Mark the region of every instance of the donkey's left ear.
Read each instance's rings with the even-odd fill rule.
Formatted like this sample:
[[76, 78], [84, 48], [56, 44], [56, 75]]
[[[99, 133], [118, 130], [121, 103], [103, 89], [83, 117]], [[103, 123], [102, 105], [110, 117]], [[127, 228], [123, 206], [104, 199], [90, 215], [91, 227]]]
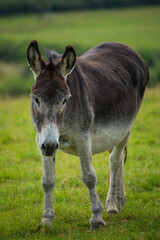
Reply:
[[74, 68], [76, 60], [76, 54], [74, 49], [73, 46], [67, 46], [63, 55], [61, 62], [60, 68], [60, 72], [63, 77], [65, 77], [71, 73]]
[[27, 57], [28, 63], [31, 69], [35, 76], [37, 76], [41, 73], [43, 68], [45, 65], [45, 63], [41, 56], [41, 54], [39, 50], [38, 43], [36, 40], [32, 40], [34, 41], [31, 41], [28, 47], [27, 52]]

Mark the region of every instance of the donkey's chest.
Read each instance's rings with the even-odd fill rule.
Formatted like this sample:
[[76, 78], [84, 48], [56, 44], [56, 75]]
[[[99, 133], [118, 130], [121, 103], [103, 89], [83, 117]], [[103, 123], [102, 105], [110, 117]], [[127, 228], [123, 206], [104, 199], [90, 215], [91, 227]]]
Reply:
[[[106, 151], [112, 151], [113, 147], [122, 141], [127, 134], [131, 127], [131, 125], [124, 125], [116, 124], [105, 127], [107, 126], [100, 127], [100, 126], [92, 128], [89, 135], [91, 141], [92, 151], [92, 155], [97, 154]], [[81, 144], [81, 140], [80, 139], [82, 138], [80, 133], [78, 134], [66, 132], [61, 135], [60, 140], [60, 150], [61, 150], [69, 154], [76, 155], [78, 155], [76, 145]]]
[[76, 143], [74, 138], [74, 134], [73, 133], [63, 132], [60, 136], [59, 143], [60, 141], [59, 149], [64, 152], [72, 155], [76, 155], [77, 156], [78, 154], [76, 148]]

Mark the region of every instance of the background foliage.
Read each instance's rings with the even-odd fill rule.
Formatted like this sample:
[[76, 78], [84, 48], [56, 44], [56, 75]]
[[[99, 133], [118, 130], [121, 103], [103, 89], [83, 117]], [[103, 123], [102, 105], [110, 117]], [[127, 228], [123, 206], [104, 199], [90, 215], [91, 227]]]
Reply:
[[5, 15], [5, 14], [26, 13], [31, 13], [35, 12], [39, 13], [51, 11], [61, 11], [89, 9], [106, 8], [114, 8], [125, 7], [147, 5], [154, 5], [159, 3], [160, 5], [160, 0], [106, 0], [75, 0], [33, 0], [1, 0], [0, 3], [0, 14]]

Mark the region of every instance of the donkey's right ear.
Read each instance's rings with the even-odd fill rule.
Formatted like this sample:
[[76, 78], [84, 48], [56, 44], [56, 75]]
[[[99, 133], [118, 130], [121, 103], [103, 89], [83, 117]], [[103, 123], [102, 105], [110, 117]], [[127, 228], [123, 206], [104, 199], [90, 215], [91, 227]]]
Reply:
[[37, 76], [41, 73], [43, 68], [44, 68], [45, 64], [45, 63], [42, 57], [41, 58], [41, 54], [39, 50], [38, 43], [36, 40], [32, 40], [34, 41], [31, 41], [28, 47], [27, 52], [27, 57], [28, 63], [30, 67], [30, 68], [34, 74], [36, 76]]

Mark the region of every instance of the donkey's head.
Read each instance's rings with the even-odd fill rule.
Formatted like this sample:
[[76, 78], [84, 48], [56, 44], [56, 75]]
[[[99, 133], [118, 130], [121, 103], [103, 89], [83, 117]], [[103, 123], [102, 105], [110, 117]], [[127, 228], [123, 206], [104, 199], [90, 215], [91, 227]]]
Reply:
[[76, 59], [76, 55], [74, 50], [72, 46], [67, 46], [65, 51], [62, 57], [57, 57], [55, 61], [51, 55], [48, 62], [44, 62], [44, 61], [39, 50], [37, 41], [32, 41], [29, 45], [27, 52], [27, 57], [29, 65], [34, 75], [35, 83], [32, 87], [31, 94], [32, 99], [31, 108], [31, 115], [33, 124], [36, 131], [37, 141], [38, 146], [42, 154], [46, 156], [53, 156], [58, 148], [59, 144], [59, 140], [60, 128], [64, 114], [66, 106], [66, 102], [71, 96], [69, 87], [67, 85], [66, 79], [73, 69], [75, 64]]

